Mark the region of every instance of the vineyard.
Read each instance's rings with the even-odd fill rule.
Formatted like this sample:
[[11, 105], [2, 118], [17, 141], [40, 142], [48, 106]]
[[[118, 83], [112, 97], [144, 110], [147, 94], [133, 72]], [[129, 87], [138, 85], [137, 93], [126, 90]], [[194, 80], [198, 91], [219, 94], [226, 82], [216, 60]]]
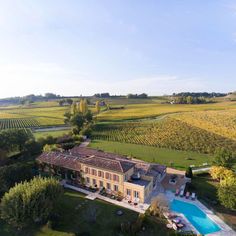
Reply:
[[189, 112], [208, 111], [224, 111], [229, 110], [236, 109], [236, 102], [220, 102], [222, 103], [202, 104], [197, 105], [175, 104], [174, 105], [168, 104], [131, 104], [125, 105], [125, 109], [119, 110], [109, 110], [105, 112], [100, 113], [96, 118], [100, 121], [116, 121], [127, 120], [147, 118], [160, 116], [161, 115], [177, 113]]
[[222, 136], [191, 125], [185, 122], [176, 119], [170, 118], [166, 118], [161, 120], [149, 122], [145, 121], [141, 122], [130, 122], [126, 123], [122, 122], [110, 123], [107, 124], [103, 123], [97, 124], [94, 132], [93, 133], [93, 138], [96, 139], [129, 143], [146, 145], [172, 149], [178, 150], [191, 151], [196, 151], [200, 153], [214, 153], [217, 147], [224, 147], [235, 152], [236, 148], [236, 142], [233, 140]]
[[[46, 107], [37, 107], [33, 108], [29, 107], [25, 108], [17, 107], [19, 108], [1, 108], [0, 111], [0, 118], [1, 122], [3, 120], [4, 124], [7, 123], [19, 123], [22, 125], [21, 123], [25, 121], [28, 127], [40, 126], [50, 126], [63, 125], [64, 123], [64, 114], [67, 110], [69, 108], [65, 107], [50, 107], [44, 106]], [[6, 126], [12, 127], [10, 125], [6, 124]]]
[[236, 140], [236, 109], [231, 109], [231, 110], [209, 111], [189, 112], [185, 113], [181, 113], [174, 116], [174, 118], [185, 122], [191, 125], [214, 133], [231, 139]]
[[34, 119], [27, 119], [24, 118], [20, 119], [0, 119], [0, 130], [7, 129], [13, 129], [28, 128], [32, 128], [39, 127], [40, 125], [38, 121]]

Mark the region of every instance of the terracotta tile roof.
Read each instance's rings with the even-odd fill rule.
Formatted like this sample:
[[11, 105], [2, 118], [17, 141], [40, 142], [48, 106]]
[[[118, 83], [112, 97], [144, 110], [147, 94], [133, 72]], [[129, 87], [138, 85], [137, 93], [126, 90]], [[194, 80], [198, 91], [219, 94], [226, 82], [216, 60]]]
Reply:
[[105, 153], [95, 149], [77, 147], [69, 152], [64, 152], [62, 153], [58, 152], [44, 153], [37, 158], [38, 161], [58, 166], [70, 169], [77, 170], [81, 170], [81, 163], [96, 167], [114, 171], [124, 173], [136, 165], [125, 158], [121, 156], [114, 154], [109, 153]]
[[104, 152], [100, 150], [91, 148], [83, 147], [76, 146], [68, 152], [59, 153], [61, 152], [44, 153], [36, 159], [40, 161], [62, 167], [75, 170], [80, 170], [81, 166], [81, 163], [96, 167], [123, 173], [134, 167], [136, 172], [140, 172], [140, 174], [145, 175], [154, 176], [158, 176], [159, 173], [163, 174], [167, 167], [157, 164], [153, 164], [138, 160], [131, 160], [125, 156], [112, 153]]
[[43, 163], [51, 164], [57, 166], [79, 171], [81, 168], [81, 164], [78, 157], [73, 156], [65, 154], [66, 153], [52, 152], [50, 153], [44, 153], [40, 155], [37, 159], [40, 162], [45, 162]]
[[134, 164], [132, 162], [124, 161], [108, 158], [106, 158], [98, 156], [90, 156], [92, 157], [82, 159], [81, 162], [88, 165], [98, 167], [105, 169], [111, 170], [124, 173], [126, 172], [133, 167], [134, 167]]

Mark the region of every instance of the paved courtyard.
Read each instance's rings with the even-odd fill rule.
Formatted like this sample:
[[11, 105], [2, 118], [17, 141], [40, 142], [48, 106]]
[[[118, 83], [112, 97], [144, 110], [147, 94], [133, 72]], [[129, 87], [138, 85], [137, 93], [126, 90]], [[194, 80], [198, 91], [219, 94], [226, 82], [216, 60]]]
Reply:
[[[161, 182], [161, 184], [165, 190], [169, 190], [174, 191], [177, 189], [181, 189], [181, 187], [185, 185], [188, 181], [189, 180], [185, 178], [185, 171], [182, 171], [171, 168], [167, 168], [166, 174], [164, 178]], [[176, 177], [176, 183], [174, 184], [169, 183], [170, 180], [173, 175], [177, 176]]]

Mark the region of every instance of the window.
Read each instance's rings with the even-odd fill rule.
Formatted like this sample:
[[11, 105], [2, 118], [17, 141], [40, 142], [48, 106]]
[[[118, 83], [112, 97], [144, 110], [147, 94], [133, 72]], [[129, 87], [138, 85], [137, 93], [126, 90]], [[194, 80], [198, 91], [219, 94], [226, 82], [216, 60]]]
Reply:
[[103, 187], [103, 181], [99, 181], [100, 188], [101, 187]]
[[90, 181], [89, 177], [86, 177], [86, 181], [88, 185], [90, 182]]
[[134, 191], [134, 196], [135, 198], [139, 198], [139, 192], [138, 191]]
[[97, 171], [94, 169], [92, 169], [92, 175], [98, 176], [97, 175]]
[[106, 179], [110, 179], [110, 175], [107, 171], [105, 177], [106, 175]]
[[90, 170], [87, 166], [85, 169], [85, 173], [90, 174]]
[[93, 179], [93, 185], [96, 185], [96, 179]]
[[118, 192], [119, 190], [118, 185], [114, 185], [114, 191]]
[[98, 171], [98, 176], [104, 178], [104, 172], [100, 171]]
[[119, 182], [119, 176], [114, 174], [113, 176], [113, 180], [117, 182]]
[[126, 189], [126, 194], [129, 196], [131, 196], [131, 190], [130, 189]]
[[110, 190], [111, 188], [111, 187], [110, 183], [107, 183], [107, 189]]

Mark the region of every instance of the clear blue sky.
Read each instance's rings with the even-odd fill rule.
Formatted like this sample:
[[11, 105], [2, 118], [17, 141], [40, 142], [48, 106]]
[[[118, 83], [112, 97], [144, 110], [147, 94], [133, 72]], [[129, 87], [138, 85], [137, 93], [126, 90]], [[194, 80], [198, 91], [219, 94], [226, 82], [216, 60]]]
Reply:
[[109, 92], [113, 94], [121, 94], [146, 92], [151, 95], [158, 95], [184, 91], [213, 91], [226, 92], [236, 90], [236, 1], [228, 0], [96, 0], [14, 0], [0, 0], [0, 97], [4, 97], [31, 94], [29, 93], [41, 94], [49, 92], [65, 95], [91, 95], [98, 92]]

